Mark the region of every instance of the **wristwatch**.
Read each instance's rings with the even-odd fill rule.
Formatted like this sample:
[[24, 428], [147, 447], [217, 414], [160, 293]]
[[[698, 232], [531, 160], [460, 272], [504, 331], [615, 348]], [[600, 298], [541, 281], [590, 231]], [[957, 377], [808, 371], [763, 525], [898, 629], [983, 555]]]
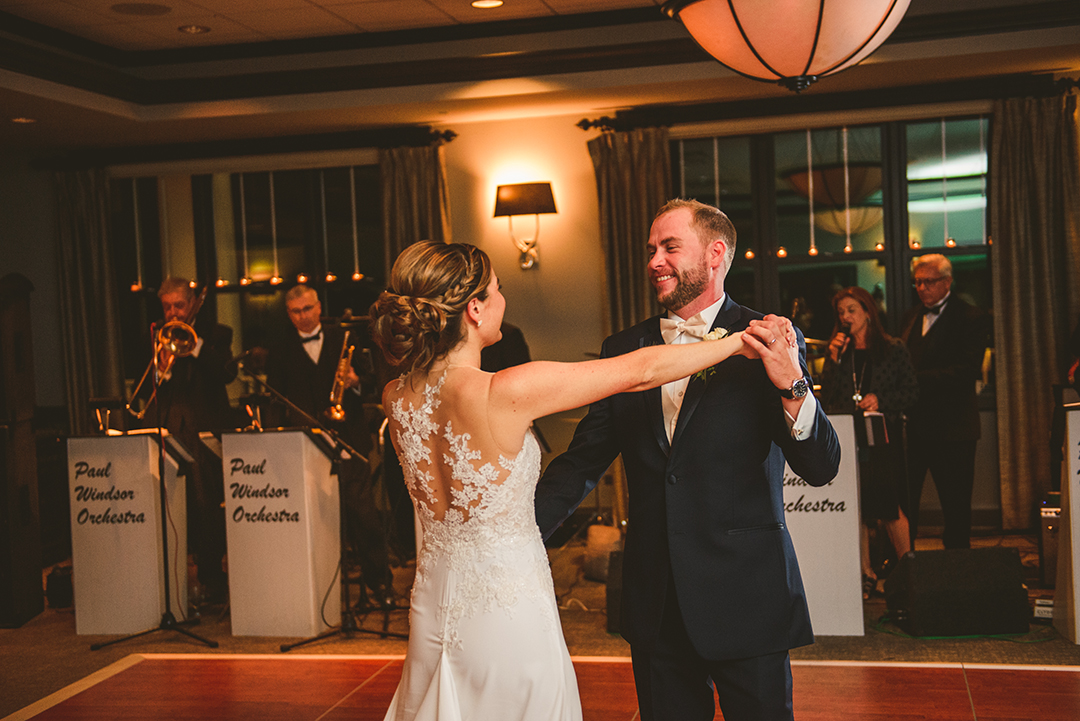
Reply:
[[804, 376], [794, 380], [789, 389], [780, 389], [779, 393], [782, 398], [791, 399], [801, 399], [807, 395], [810, 389], [809, 381]]

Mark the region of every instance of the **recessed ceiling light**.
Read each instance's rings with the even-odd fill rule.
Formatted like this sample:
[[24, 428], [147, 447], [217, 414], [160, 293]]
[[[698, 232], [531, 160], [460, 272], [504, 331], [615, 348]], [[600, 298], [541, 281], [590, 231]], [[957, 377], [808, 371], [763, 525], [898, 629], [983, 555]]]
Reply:
[[120, 3], [112, 5], [110, 9], [115, 12], [121, 14], [139, 16], [158, 16], [167, 14], [171, 12], [171, 8], [165, 5], [148, 3]]
[[11, 122], [18, 124], [32, 124], [37, 122], [37, 118], [23, 117], [14, 117], [16, 118], [11, 118]]
[[471, 6], [475, 8], [484, 9], [496, 8], [504, 5], [503, 0], [473, 0]]
[[178, 30], [183, 33], [190, 34], [202, 34], [210, 32], [211, 28], [199, 25], [186, 25], [178, 27]]

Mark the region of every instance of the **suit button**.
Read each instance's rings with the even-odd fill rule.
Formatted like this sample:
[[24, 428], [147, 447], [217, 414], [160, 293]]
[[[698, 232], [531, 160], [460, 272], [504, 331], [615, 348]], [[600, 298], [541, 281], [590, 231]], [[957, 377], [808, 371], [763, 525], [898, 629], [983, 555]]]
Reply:
[[674, 475], [670, 475], [667, 479], [668, 484], [673, 485], [677, 483], [677, 477]]

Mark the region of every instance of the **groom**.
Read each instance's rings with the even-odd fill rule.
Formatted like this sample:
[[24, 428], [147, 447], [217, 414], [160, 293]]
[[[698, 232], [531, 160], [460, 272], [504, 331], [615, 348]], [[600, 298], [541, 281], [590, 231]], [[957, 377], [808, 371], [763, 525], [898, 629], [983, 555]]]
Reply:
[[813, 486], [825, 485], [837, 474], [840, 452], [837, 436], [809, 389], [804, 339], [786, 318], [762, 315], [739, 305], [724, 293], [724, 281], [735, 252], [735, 230], [724, 212], [696, 201], [672, 200], [655, 217], [648, 242], [648, 273], [660, 303], [670, 311], [606, 339], [601, 356], [611, 357], [651, 344], [697, 342], [707, 329], [747, 330], [744, 339], [762, 356], [760, 361], [737, 356], [718, 365], [703, 379], [695, 377], [644, 392], [620, 394], [594, 404], [578, 426], [569, 449], [550, 464], [536, 490], [537, 519], [545, 538], [572, 513], [619, 454], [623, 456], [629, 487], [629, 520], [623, 567], [622, 632], [630, 645], [642, 721], [713, 719], [715, 712], [713, 682], [726, 721], [792, 718], [792, 688], [788, 649], [814, 642], [795, 552], [785, 524], [782, 490], [785, 457], [793, 471]]

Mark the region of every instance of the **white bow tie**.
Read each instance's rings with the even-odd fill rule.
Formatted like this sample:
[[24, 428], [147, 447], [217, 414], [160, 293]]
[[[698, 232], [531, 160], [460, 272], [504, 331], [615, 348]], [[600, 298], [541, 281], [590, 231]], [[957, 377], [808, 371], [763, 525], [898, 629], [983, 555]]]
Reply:
[[666, 344], [670, 344], [682, 333], [698, 338], [703, 338], [708, 330], [707, 324], [700, 313], [686, 320], [664, 318], [660, 319], [661, 334]]

